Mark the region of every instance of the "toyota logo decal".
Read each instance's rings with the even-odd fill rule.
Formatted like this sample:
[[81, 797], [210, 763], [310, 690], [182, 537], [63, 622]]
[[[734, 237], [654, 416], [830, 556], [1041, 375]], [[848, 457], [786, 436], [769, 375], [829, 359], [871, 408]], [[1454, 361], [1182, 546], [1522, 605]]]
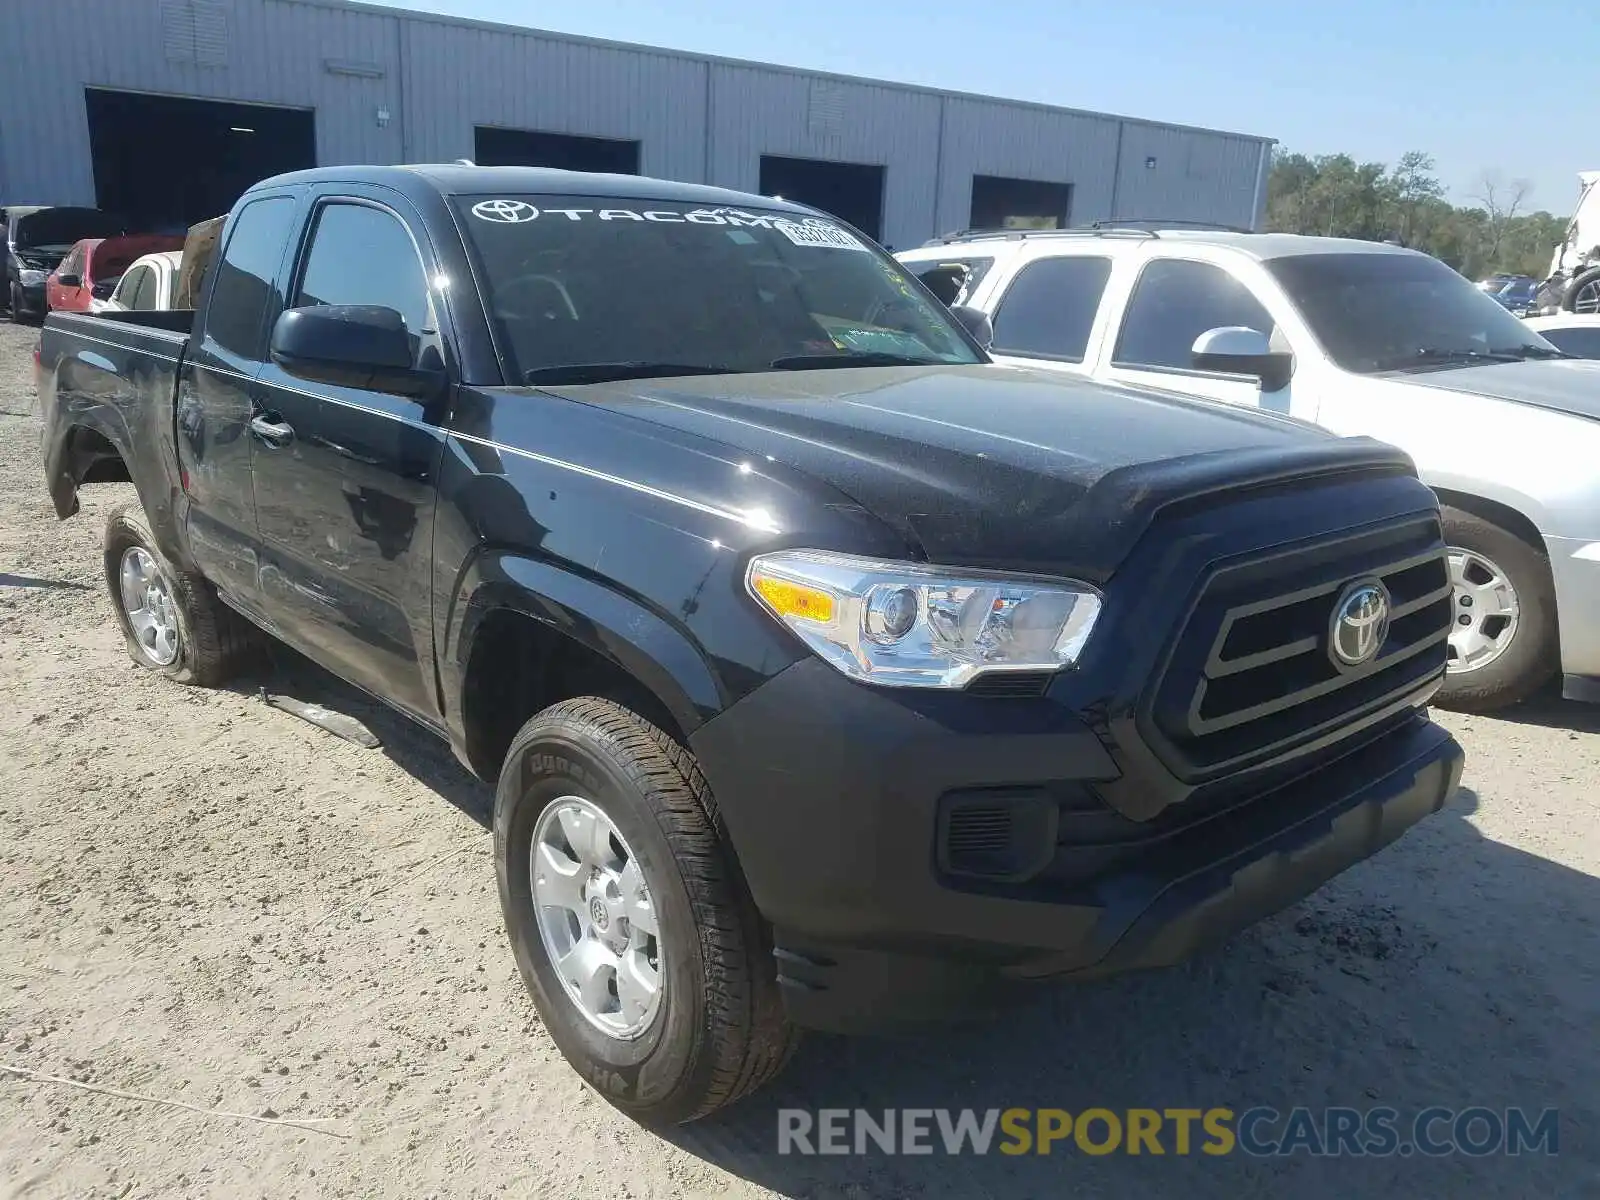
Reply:
[[1336, 664], [1343, 667], [1355, 667], [1371, 662], [1379, 653], [1387, 637], [1391, 615], [1391, 603], [1387, 588], [1378, 580], [1363, 580], [1347, 585], [1334, 606], [1330, 627], [1329, 651]]
[[514, 200], [496, 199], [480, 202], [474, 205], [471, 211], [480, 219], [495, 223], [513, 224], [534, 221], [539, 215], [539, 210], [531, 204]]

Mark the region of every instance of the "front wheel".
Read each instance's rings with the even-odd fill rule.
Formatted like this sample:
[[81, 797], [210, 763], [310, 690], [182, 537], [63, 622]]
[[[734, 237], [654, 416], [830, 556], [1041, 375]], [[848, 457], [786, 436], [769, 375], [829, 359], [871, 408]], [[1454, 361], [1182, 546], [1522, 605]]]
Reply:
[[608, 700], [584, 698], [559, 703], [534, 716], [515, 737], [501, 773], [495, 803], [496, 862], [503, 913], [518, 966], [546, 1028], [569, 1063], [610, 1102], [644, 1122], [665, 1124], [694, 1120], [742, 1097], [779, 1072], [795, 1046], [796, 1033], [785, 1017], [761, 923], [715, 820], [706, 783], [689, 751], [644, 718]]
[[1441, 506], [1452, 588], [1447, 677], [1435, 701], [1440, 708], [1485, 712], [1520, 702], [1537, 692], [1554, 674], [1558, 665], [1557, 614], [1552, 576], [1546, 556], [1516, 534], [1464, 510]]

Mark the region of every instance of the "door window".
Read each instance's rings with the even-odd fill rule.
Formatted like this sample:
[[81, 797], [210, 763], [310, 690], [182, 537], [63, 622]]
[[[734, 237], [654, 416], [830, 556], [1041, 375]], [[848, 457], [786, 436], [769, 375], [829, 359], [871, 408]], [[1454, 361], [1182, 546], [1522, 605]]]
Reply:
[[993, 318], [994, 334], [993, 347], [996, 353], [1038, 357], [1077, 363], [1083, 361], [1092, 327], [1111, 269], [1111, 259], [1103, 257], [1063, 256], [1039, 259], [1025, 265], [1005, 293]]
[[964, 304], [973, 295], [994, 264], [994, 258], [985, 256], [957, 256], [905, 265], [946, 305]]
[[1567, 353], [1590, 359], [1600, 359], [1600, 326], [1590, 327], [1551, 328], [1539, 329], [1538, 333], [1545, 339]]
[[141, 268], [141, 279], [137, 290], [134, 295], [133, 308], [140, 311], [154, 310], [160, 307], [157, 295], [157, 274], [152, 268]]
[[126, 274], [119, 283], [113, 295], [113, 302], [125, 309], [138, 309], [137, 296], [142, 279], [150, 273], [149, 267], [138, 267]]
[[253, 362], [263, 361], [264, 326], [268, 312], [277, 310], [276, 276], [293, 223], [296, 205], [293, 197], [281, 196], [254, 201], [240, 211], [235, 221], [211, 291], [206, 320], [206, 338], [224, 351]]
[[422, 334], [433, 330], [427, 277], [410, 234], [397, 218], [385, 210], [362, 204], [330, 203], [321, 208], [293, 306], [342, 305], [377, 305], [397, 310], [403, 318], [415, 352]]
[[1275, 324], [1260, 303], [1237, 278], [1215, 265], [1190, 260], [1168, 259], [1151, 262], [1144, 269], [1133, 292], [1114, 351], [1113, 365], [1148, 369], [1193, 371], [1192, 346], [1201, 333], [1222, 326], [1246, 326], [1271, 337]]

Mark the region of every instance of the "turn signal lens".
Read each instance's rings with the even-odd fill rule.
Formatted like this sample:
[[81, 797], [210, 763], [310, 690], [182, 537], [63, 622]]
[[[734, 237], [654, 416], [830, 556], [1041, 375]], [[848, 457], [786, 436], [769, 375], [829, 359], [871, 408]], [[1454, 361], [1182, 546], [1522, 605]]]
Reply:
[[776, 577], [752, 572], [751, 583], [756, 592], [778, 616], [786, 618], [794, 617], [821, 623], [831, 622], [834, 614], [834, 599], [830, 594], [819, 589]]

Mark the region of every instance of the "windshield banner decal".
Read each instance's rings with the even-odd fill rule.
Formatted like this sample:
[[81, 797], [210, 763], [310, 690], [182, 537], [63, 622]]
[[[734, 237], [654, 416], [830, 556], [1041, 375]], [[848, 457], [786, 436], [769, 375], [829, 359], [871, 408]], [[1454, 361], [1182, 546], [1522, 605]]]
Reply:
[[524, 201], [504, 198], [482, 201], [473, 205], [471, 211], [478, 219], [494, 224], [523, 224], [547, 217], [563, 217], [570, 221], [597, 220], [607, 222], [663, 223], [756, 228], [778, 232], [795, 245], [810, 248], [866, 251], [866, 245], [849, 231], [830, 221], [813, 217], [796, 219], [778, 215], [764, 215], [727, 207], [679, 212], [664, 210], [557, 208], [540, 209]]

